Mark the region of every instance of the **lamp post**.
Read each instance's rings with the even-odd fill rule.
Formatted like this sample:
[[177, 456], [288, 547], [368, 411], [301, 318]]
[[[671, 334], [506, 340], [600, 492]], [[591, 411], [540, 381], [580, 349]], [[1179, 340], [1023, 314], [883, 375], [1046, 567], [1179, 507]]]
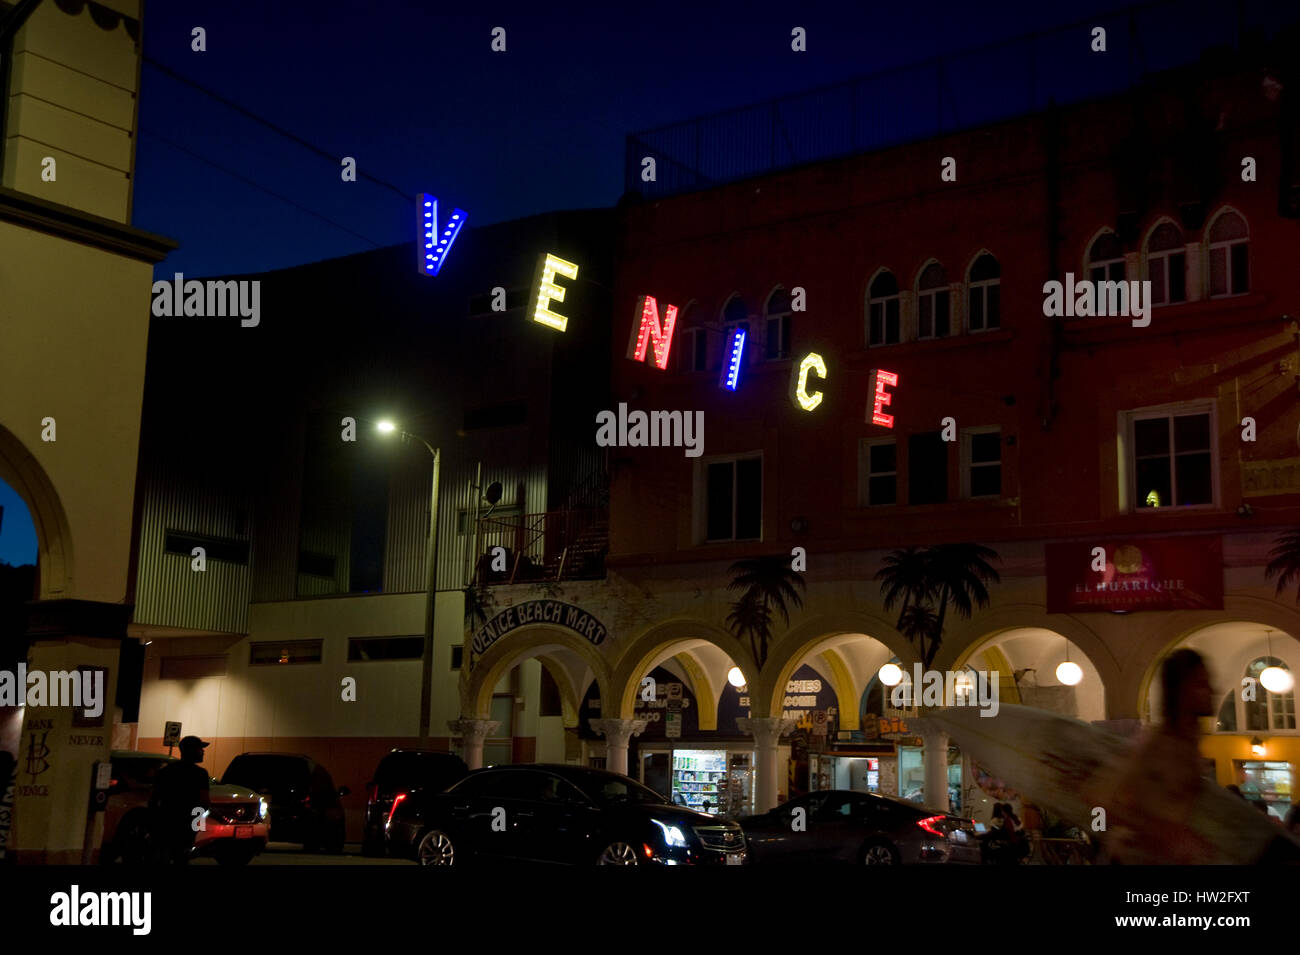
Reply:
[[431, 732], [430, 711], [431, 707], [437, 579], [438, 531], [438, 510], [440, 463], [440, 450], [418, 435], [399, 429], [390, 421], [384, 420], [377, 423], [377, 430], [384, 434], [399, 433], [404, 442], [414, 440], [424, 445], [433, 458], [430, 505], [430, 522], [426, 553], [426, 586], [425, 641], [422, 662], [421, 695], [419, 727], [419, 734], [425, 748], [430, 744]]

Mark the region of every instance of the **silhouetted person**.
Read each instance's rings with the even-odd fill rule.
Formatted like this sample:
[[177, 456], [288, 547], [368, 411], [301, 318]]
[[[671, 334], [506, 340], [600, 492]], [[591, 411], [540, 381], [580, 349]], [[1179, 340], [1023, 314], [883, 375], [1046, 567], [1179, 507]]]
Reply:
[[1208, 671], [1201, 656], [1191, 649], [1180, 649], [1168, 656], [1161, 671], [1163, 723], [1147, 730], [1125, 769], [1107, 808], [1109, 828], [1105, 844], [1111, 862], [1126, 864], [1204, 864], [1212, 860], [1213, 848], [1191, 826], [1193, 810], [1202, 786], [1198, 718], [1213, 714], [1213, 702]]
[[166, 764], [156, 774], [150, 801], [152, 832], [157, 860], [163, 864], [188, 864], [196, 836], [195, 820], [200, 818], [195, 809], [207, 810], [210, 806], [209, 775], [201, 766], [207, 744], [195, 736], [187, 736], [179, 743], [180, 759]]

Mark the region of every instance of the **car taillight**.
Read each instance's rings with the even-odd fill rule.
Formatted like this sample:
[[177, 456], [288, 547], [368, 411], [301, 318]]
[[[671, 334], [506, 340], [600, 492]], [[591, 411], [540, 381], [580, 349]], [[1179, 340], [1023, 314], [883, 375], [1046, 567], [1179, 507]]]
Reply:
[[386, 828], [391, 825], [391, 822], [394, 814], [400, 803], [407, 797], [407, 793], [400, 793], [394, 798], [392, 806], [390, 810], [386, 824]]
[[924, 830], [938, 837], [946, 837], [946, 832], [936, 827], [945, 822], [945, 817], [941, 815], [935, 815], [917, 821], [917, 825]]

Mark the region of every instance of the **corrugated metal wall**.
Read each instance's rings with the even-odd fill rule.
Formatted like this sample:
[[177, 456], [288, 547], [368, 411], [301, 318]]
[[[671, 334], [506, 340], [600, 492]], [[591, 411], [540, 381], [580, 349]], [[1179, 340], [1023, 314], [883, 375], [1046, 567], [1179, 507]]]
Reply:
[[176, 466], [158, 462], [142, 470], [141, 478], [145, 483], [142, 505], [139, 563], [134, 621], [141, 624], [242, 633], [247, 631], [247, 611], [251, 590], [251, 547], [248, 566], [208, 558], [205, 572], [192, 571], [192, 558], [165, 553], [165, 535], [170, 530], [248, 542], [250, 502], [228, 484], [223, 491]]
[[[425, 586], [425, 552], [427, 545], [428, 505], [432, 463], [427, 454], [394, 468], [391, 483], [384, 588], [388, 593], [422, 591]], [[440, 475], [438, 590], [462, 589], [469, 583], [472, 565], [469, 549], [473, 543], [473, 513], [477, 493], [474, 488], [478, 462], [450, 461], [444, 458]], [[483, 466], [481, 490], [498, 480], [504, 487], [500, 507], [520, 506], [525, 514], [540, 513], [547, 507], [546, 465], [542, 464], [527, 469]], [[477, 551], [479, 555], [495, 544], [516, 550], [515, 533], [499, 531], [479, 538]], [[544, 543], [539, 540], [525, 548], [523, 552], [540, 561]], [[460, 513], [469, 512], [462, 534]], [[481, 510], [485, 514], [488, 506], [482, 503]]]
[[256, 602], [290, 600], [296, 598], [299, 523], [301, 510], [302, 494], [300, 482], [304, 437], [299, 427], [293, 433], [284, 435], [282, 440], [271, 442], [262, 463], [255, 506], [253, 577], [252, 599]]

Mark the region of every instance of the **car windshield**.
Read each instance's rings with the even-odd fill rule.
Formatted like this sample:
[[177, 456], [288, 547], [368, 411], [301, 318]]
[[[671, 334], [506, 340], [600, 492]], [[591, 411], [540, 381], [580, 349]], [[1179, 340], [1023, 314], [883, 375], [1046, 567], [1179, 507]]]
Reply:
[[377, 769], [374, 782], [382, 790], [401, 788], [412, 786], [431, 786], [444, 787], [464, 772], [455, 761], [436, 754], [410, 753], [393, 753], [384, 758]]
[[614, 775], [595, 772], [575, 772], [568, 777], [580, 789], [598, 803], [605, 805], [628, 803], [659, 804], [666, 803], [663, 796], [632, 780]]
[[256, 790], [264, 790], [285, 785], [302, 785], [308, 780], [305, 768], [299, 761], [273, 756], [241, 756], [234, 759], [222, 777], [222, 782], [240, 785]]

